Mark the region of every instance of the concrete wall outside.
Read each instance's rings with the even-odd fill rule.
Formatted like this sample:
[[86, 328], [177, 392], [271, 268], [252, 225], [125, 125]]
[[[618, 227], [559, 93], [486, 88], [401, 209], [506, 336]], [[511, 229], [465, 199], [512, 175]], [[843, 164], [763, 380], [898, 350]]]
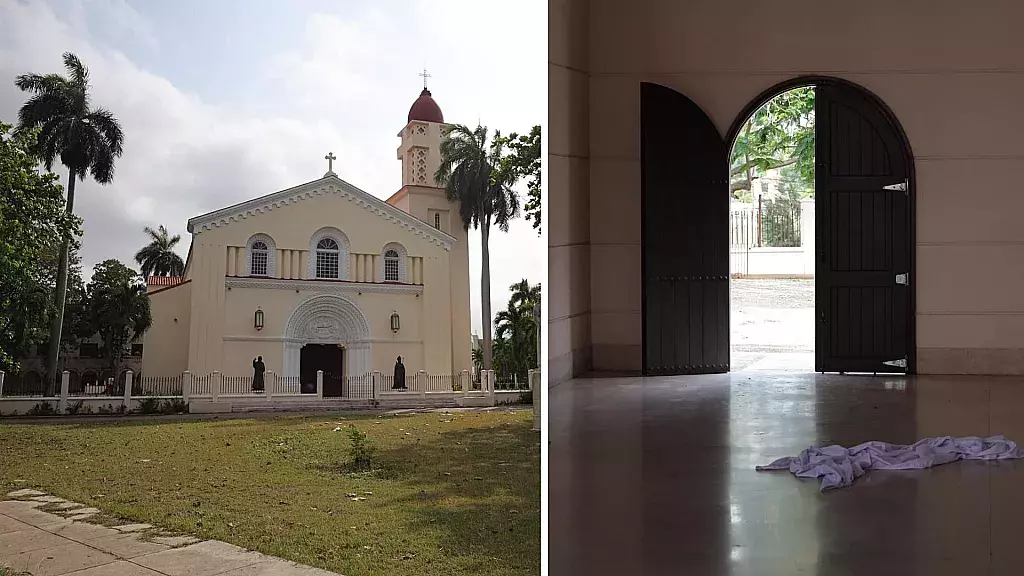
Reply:
[[[918, 372], [1024, 374], [1024, 268], [999, 263], [1024, 261], [1024, 229], [1017, 218], [1024, 207], [1018, 176], [1024, 169], [1024, 116], [1018, 112], [1024, 97], [1024, 37], [1018, 31], [1024, 5], [1008, 0], [986, 2], [984, 8], [952, 0], [865, 0], [852, 9], [849, 4], [791, 0], [768, 3], [736, 0], [677, 2], [670, 0], [591, 0], [587, 3], [559, 0], [551, 4], [550, 127], [550, 279], [552, 312], [549, 336], [550, 360], [558, 360], [588, 341], [584, 334], [576, 338], [568, 331], [571, 306], [580, 290], [571, 269], [585, 275], [588, 265], [569, 256], [589, 252], [590, 283], [588, 318], [595, 370], [640, 370], [641, 358], [639, 83], [654, 82], [677, 89], [702, 107], [724, 135], [741, 110], [761, 92], [784, 80], [811, 74], [845, 78], [874, 92], [892, 109], [908, 135], [915, 158], [917, 181], [916, 271]], [[571, 223], [589, 218], [589, 233], [575, 230]], [[580, 12], [588, 12], [588, 30], [577, 25]], [[588, 120], [579, 121], [580, 110], [588, 110]], [[571, 164], [590, 175], [572, 172]]]

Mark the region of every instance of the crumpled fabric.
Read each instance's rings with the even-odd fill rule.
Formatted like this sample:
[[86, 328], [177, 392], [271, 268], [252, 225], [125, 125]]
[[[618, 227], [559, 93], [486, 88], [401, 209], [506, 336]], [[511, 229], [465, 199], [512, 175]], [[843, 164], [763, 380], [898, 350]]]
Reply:
[[765, 466], [756, 466], [757, 471], [788, 470], [799, 478], [820, 478], [820, 491], [848, 486], [869, 470], [918, 470], [959, 460], [1003, 460], [1024, 458], [1024, 451], [1013, 442], [1000, 435], [985, 438], [975, 437], [952, 438], [948, 437], [925, 438], [911, 445], [899, 445], [876, 441], [869, 441], [850, 448], [834, 445], [820, 448], [809, 447], [796, 456], [780, 458]]

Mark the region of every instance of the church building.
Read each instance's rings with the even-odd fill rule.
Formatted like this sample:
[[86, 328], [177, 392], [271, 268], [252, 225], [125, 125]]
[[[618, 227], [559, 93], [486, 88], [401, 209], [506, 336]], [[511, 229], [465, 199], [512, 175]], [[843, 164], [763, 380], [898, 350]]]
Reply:
[[154, 323], [145, 336], [142, 372], [147, 376], [220, 373], [231, 376], [251, 375], [253, 360], [261, 355], [267, 370], [286, 377], [314, 376], [319, 369], [328, 375], [361, 376], [373, 371], [390, 372], [401, 355], [408, 373], [452, 374], [471, 369], [468, 246], [457, 203], [450, 203], [433, 176], [439, 164], [444, 119], [439, 107], [425, 87], [410, 109], [397, 154], [402, 163], [402, 188], [385, 202], [347, 182], [333, 171], [334, 154], [327, 154], [328, 170], [321, 178], [192, 218], [186, 228], [193, 235], [183, 278], [150, 278], [148, 289]]

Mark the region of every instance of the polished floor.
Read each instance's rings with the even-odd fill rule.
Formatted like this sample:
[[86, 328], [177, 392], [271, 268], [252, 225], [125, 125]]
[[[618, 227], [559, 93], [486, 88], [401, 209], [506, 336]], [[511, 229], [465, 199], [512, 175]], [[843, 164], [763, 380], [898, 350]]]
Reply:
[[727, 375], [665, 378], [580, 379], [552, 387], [549, 396], [549, 574], [682, 575], [1024, 575], [1024, 461], [953, 463], [923, 471], [868, 472], [851, 487], [821, 494], [815, 481], [797, 479], [787, 472], [755, 472], [754, 467], [816, 444], [852, 445], [872, 439], [907, 444], [923, 437], [1002, 434], [1024, 444], [1024, 379], [973, 377], [884, 377], [742, 372]]

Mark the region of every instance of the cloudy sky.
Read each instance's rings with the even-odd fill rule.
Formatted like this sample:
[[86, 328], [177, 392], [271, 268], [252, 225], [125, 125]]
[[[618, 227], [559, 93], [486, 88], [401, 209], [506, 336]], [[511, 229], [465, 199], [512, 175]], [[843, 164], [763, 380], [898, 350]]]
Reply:
[[[25, 95], [12, 85], [16, 74], [62, 72], [61, 53], [72, 50], [90, 67], [94, 103], [114, 111], [126, 131], [125, 153], [118, 163], [114, 184], [101, 187], [87, 180], [76, 188], [76, 212], [84, 218], [83, 266], [86, 277], [94, 264], [110, 257], [128, 263], [145, 240], [142, 227], [162, 224], [183, 237], [179, 250], [184, 259], [189, 244], [185, 224], [190, 217], [317, 178], [326, 171], [324, 156], [329, 149], [339, 156], [334, 168], [340, 177], [382, 199], [401, 188], [401, 166], [395, 155], [408, 110], [422, 87], [421, 68], [429, 69], [431, 89], [448, 122], [485, 125], [503, 132], [526, 132], [546, 116], [546, 14], [544, 0], [217, 0], [0, 0], [0, 119], [12, 124]], [[493, 309], [505, 308], [509, 285], [525, 277], [533, 283], [541, 281], [544, 249], [540, 239], [527, 221], [518, 221], [508, 234], [495, 233], [491, 239]], [[473, 329], [479, 333], [479, 234], [470, 234]]]

